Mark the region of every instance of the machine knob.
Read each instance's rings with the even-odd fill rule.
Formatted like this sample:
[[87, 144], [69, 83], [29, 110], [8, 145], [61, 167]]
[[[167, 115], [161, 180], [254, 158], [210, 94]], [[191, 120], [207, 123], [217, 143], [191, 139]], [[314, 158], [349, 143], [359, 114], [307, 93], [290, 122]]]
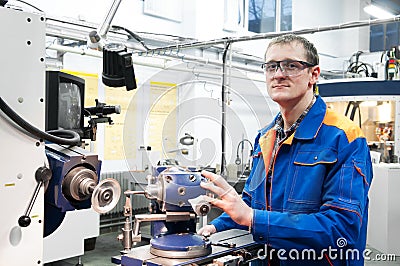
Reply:
[[207, 215], [210, 210], [211, 210], [211, 206], [210, 204], [205, 197], [206, 197], [205, 195], [201, 195], [196, 198], [188, 200], [192, 207], [192, 208], [197, 215], [203, 216]]
[[18, 220], [18, 222], [19, 226], [24, 227], [25, 227], [29, 226], [31, 222], [31, 218], [28, 216], [25, 215], [21, 216]]
[[42, 166], [38, 168], [35, 173], [35, 178], [37, 182], [43, 181], [44, 183], [50, 180], [52, 176], [52, 173], [50, 169], [44, 166]]
[[208, 214], [210, 210], [210, 205], [208, 204], [204, 204], [199, 207], [199, 212], [201, 216], [204, 216]]

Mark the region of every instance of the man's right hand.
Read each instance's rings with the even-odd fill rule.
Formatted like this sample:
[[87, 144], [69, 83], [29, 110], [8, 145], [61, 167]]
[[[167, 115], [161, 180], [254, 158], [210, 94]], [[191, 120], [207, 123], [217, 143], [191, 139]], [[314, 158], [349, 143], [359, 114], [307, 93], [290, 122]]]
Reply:
[[214, 225], [208, 225], [204, 226], [198, 230], [197, 234], [202, 235], [207, 237], [215, 233], [216, 233], [216, 229]]

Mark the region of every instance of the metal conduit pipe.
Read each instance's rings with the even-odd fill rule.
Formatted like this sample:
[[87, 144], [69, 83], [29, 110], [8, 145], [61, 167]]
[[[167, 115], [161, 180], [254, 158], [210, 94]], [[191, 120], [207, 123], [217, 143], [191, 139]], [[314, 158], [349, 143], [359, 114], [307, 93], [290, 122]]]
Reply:
[[[184, 54], [178, 54], [160, 54], [150, 55], [145, 54], [138, 57], [147, 58], [145, 57], [157, 58], [161, 59], [165, 61], [169, 58], [179, 59], [183, 62], [190, 62], [208, 65], [214, 65], [212, 66], [222, 67], [223, 63], [218, 60], [209, 59], [201, 57], [192, 56]], [[102, 58], [102, 52], [86, 48], [74, 47], [67, 46], [56, 44], [52, 44], [47, 47], [47, 49], [54, 50], [61, 52], [68, 52], [78, 54], [91, 56], [95, 57]], [[258, 73], [263, 73], [261, 67], [252, 67], [244, 65], [238, 64], [232, 64], [231, 62], [230, 67], [241, 70]], [[141, 65], [143, 63], [139, 60], [136, 60], [136, 62], [134, 57], [133, 59], [135, 64]], [[260, 59], [260, 66], [262, 62]]]
[[[291, 33], [300, 35], [327, 31], [345, 29], [382, 24], [400, 21], [400, 15], [387, 19], [379, 19], [349, 22], [340, 24], [310, 28], [283, 32], [275, 32], [238, 37], [233, 37], [204, 41], [187, 42], [182, 44], [178, 43], [156, 48], [151, 48], [146, 52], [138, 52], [142, 55], [162, 55], [159, 53], [164, 52], [163, 56], [174, 57], [180, 57], [176, 54], [172, 53], [172, 51], [178, 51], [181, 49], [186, 49], [200, 47], [204, 47], [212, 45], [224, 44], [228, 41], [232, 43], [238, 42], [273, 38], [286, 33]], [[77, 21], [65, 20], [53, 18], [47, 18], [46, 35], [84, 41], [89, 33], [89, 29], [94, 26], [89, 23]], [[128, 48], [132, 48], [127, 41], [126, 35], [109, 33], [108, 39], [125, 43]], [[207, 63], [214, 64], [216, 60], [212, 60], [201, 58]], [[189, 60], [190, 55], [185, 55], [183, 59]], [[67, 28], [65, 25], [70, 25], [74, 27]], [[201, 61], [200, 57], [195, 60]], [[239, 57], [239, 55], [234, 55]]]
[[226, 130], [225, 128], [226, 122], [226, 76], [227, 78], [226, 71], [226, 64], [227, 54], [231, 44], [230, 42], [226, 42], [224, 46], [225, 46], [222, 58], [222, 79], [221, 100], [221, 171], [220, 175], [225, 176], [226, 174], [226, 161], [225, 152], [226, 154], [225, 145], [225, 140]]
[[[274, 38], [283, 34], [290, 33], [300, 35], [328, 31], [345, 29], [382, 24], [400, 21], [400, 15], [387, 19], [380, 19], [357, 21], [333, 25], [323, 26], [283, 32], [273, 32], [249, 36], [233, 37], [229, 37], [205, 41], [201, 41], [187, 42], [182, 44], [178, 43], [156, 48], [151, 48], [145, 53], [154, 55], [163, 51], [165, 52], [200, 47], [204, 47], [226, 43], [228, 41], [231, 43], [246, 41]], [[46, 34], [50, 36], [61, 37], [79, 40], [86, 40], [89, 30], [94, 25], [88, 26], [89, 23], [83, 23], [78, 21], [74, 22], [53, 18], [46, 18], [47, 25]], [[118, 41], [126, 43], [126, 35], [118, 34], [113, 34], [111, 31], [108, 38]], [[68, 25], [69, 23], [75, 27], [68, 28], [60, 25]], [[164, 54], [166, 56], [174, 56], [172, 55]]]
[[233, 37], [229, 37], [220, 39], [216, 39], [207, 41], [198, 41], [189, 43], [181, 44], [177, 44], [164, 47], [150, 49], [148, 53], [166, 50], [186, 49], [189, 48], [201, 47], [213, 45], [223, 44], [227, 42], [233, 43], [238, 42], [256, 40], [266, 39], [270, 39], [284, 34], [290, 34], [288, 33], [299, 35], [321, 32], [353, 28], [367, 26], [376, 25], [400, 21], [400, 15], [387, 19], [379, 19], [369, 20], [350, 22], [339, 24], [327, 26], [321, 26], [312, 28], [280, 32], [275, 32], [260, 34], [249, 36]]
[[[172, 60], [166, 57], [170, 57], [182, 60], [182, 62], [188, 62], [200, 64], [211, 65], [218, 67], [222, 67], [222, 63], [216, 60], [211, 60], [203, 58], [191, 56], [175, 55], [176, 56], [168, 55], [164, 56], [159, 56], [151, 57], [151, 59], [155, 59], [160, 62], [149, 62], [149, 60], [142, 60], [139, 58], [149, 58], [147, 57], [133, 57], [133, 64], [150, 67], [180, 71], [185, 72], [192, 72], [202, 74], [217, 76], [221, 76], [221, 73], [214, 71], [207, 71], [198, 69], [196, 70], [175, 66], [167, 63]], [[83, 48], [66, 46], [61, 45], [57, 44], [52, 44], [47, 47], [47, 49], [56, 51], [61, 52], [65, 52], [82, 55], [90, 56], [98, 58], [102, 58], [102, 52], [95, 50]], [[244, 66], [237, 64], [231, 64], [230, 66], [237, 69], [252, 73], [261, 74], [263, 73], [261, 68]], [[234, 78], [243, 79], [249, 79], [244, 76], [231, 74], [230, 77]], [[254, 77], [250, 79], [261, 82], [266, 82], [262, 75], [260, 78]]]

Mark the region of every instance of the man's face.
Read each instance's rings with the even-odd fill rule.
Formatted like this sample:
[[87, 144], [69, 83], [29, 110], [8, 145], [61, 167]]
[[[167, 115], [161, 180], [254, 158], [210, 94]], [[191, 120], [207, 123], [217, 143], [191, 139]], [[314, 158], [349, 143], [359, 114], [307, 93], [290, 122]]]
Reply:
[[[282, 106], [290, 104], [294, 104], [302, 99], [307, 95], [313, 93], [313, 84], [317, 81], [320, 71], [318, 66], [308, 68], [304, 66], [304, 69], [300, 70], [296, 75], [288, 76], [284, 73], [282, 73], [282, 69], [278, 68], [277, 71], [272, 74], [266, 74], [266, 80], [268, 93], [272, 99]], [[266, 62], [270, 62], [288, 60], [300, 61], [307, 62], [305, 51], [301, 43], [293, 42], [295, 43], [279, 45], [281, 44], [274, 45], [269, 48], [266, 54]]]

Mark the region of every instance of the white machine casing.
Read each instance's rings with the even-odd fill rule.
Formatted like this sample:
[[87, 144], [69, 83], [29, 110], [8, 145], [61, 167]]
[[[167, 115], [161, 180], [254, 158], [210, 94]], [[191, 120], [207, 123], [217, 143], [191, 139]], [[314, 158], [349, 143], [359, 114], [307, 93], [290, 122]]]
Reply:
[[[44, 166], [46, 159], [44, 142], [21, 131], [21, 129], [8, 119], [4, 113], [0, 111], [0, 144], [2, 151], [0, 155], [1, 166], [0, 205], [1, 214], [0, 241], [0, 265], [41, 265], [43, 261], [43, 229], [44, 207], [44, 192], [43, 187], [40, 191], [30, 214], [31, 224], [26, 227], [19, 227], [18, 222], [19, 217], [24, 215], [36, 187], [35, 172], [40, 166]], [[0, 96], [17, 114], [40, 130], [44, 130], [45, 104], [45, 20], [44, 15], [28, 13], [7, 8], [0, 7], [0, 33], [1, 38], [0, 47]]]

